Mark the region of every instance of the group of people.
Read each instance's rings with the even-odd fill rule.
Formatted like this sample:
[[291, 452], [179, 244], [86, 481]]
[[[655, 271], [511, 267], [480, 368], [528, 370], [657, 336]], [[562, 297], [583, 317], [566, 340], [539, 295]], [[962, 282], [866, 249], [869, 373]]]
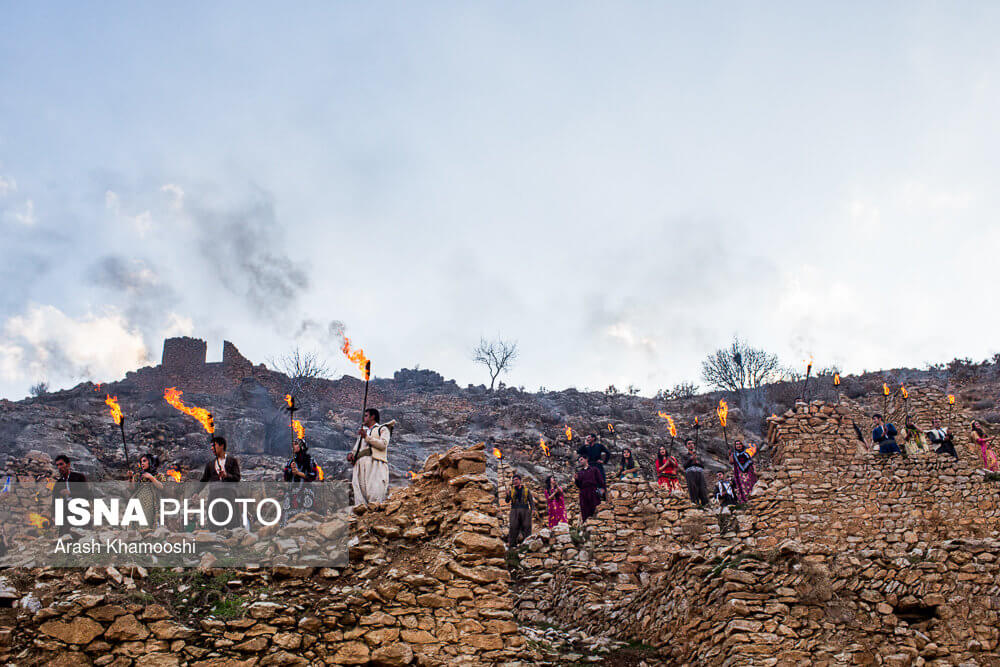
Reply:
[[[949, 429], [941, 424], [940, 419], [934, 418], [930, 429], [925, 430], [916, 425], [913, 419], [908, 417], [902, 437], [902, 447], [897, 439], [900, 435], [896, 427], [890, 422], [886, 422], [880, 413], [875, 413], [872, 417], [872, 442], [878, 446], [878, 453], [884, 456], [901, 455], [905, 457], [918, 456], [930, 453], [933, 446], [934, 453], [950, 455], [957, 460], [959, 456], [955, 446], [953, 436]], [[993, 447], [994, 436], [989, 436], [979, 420], [973, 420], [970, 425], [969, 440], [975, 443], [982, 461], [984, 470], [994, 473], [1000, 471], [1000, 459]]]
[[[578, 465], [573, 482], [578, 489], [581, 522], [587, 521], [607, 496], [607, 475], [605, 467], [611, 459], [611, 451], [600, 442], [595, 434], [588, 434], [577, 451]], [[688, 439], [686, 443], [687, 454], [681, 464], [663, 445], [659, 449], [655, 463], [658, 484], [673, 492], [680, 492], [679, 472], [683, 468], [688, 494], [692, 503], [701, 508], [709, 505], [709, 495], [705, 477], [705, 464], [697, 452], [694, 440]], [[752, 454], [747, 450], [742, 441], [737, 440], [729, 458], [732, 468], [731, 477], [721, 472], [716, 475], [715, 498], [722, 507], [747, 502], [757, 481]], [[534, 497], [519, 474], [513, 474], [504, 499], [510, 504], [508, 546], [512, 549], [531, 533], [532, 517], [536, 509]], [[565, 492], [552, 475], [546, 478], [543, 489], [549, 528], [568, 522]], [[622, 480], [632, 480], [641, 478], [640, 466], [629, 448], [623, 448], [617, 477]]]

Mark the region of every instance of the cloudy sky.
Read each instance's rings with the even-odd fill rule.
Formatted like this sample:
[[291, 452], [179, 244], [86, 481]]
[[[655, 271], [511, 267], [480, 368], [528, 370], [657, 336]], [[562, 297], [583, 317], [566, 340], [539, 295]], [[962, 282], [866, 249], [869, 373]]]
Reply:
[[533, 389], [637, 384], [647, 393], [698, 377], [701, 358], [737, 333], [794, 364], [807, 357], [855, 371], [998, 353], [994, 254], [999, 247], [1000, 125], [1000, 6], [990, 3], [602, 3], [276, 3], [64, 4], [7, 2], [0, 31], [0, 397], [19, 398], [39, 379], [61, 388], [85, 379], [110, 380], [160, 357], [163, 336], [186, 334], [208, 339], [210, 361], [227, 338], [257, 362], [299, 346], [323, 350], [336, 374], [352, 372], [324, 332], [334, 319], [373, 357], [376, 376], [419, 364], [466, 384], [487, 379], [469, 358], [480, 335], [516, 338], [522, 355], [507, 381]]

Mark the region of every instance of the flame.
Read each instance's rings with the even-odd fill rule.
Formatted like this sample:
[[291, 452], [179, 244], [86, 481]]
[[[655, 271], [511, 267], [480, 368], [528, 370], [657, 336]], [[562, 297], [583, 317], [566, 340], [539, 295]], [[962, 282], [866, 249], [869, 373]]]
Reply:
[[948, 398], [948, 402], [950, 406], [955, 404], [955, 396], [951, 394], [949, 394], [947, 398]]
[[725, 400], [720, 399], [719, 406], [717, 409], [717, 414], [720, 421], [720, 425], [724, 427], [727, 425], [728, 406]]
[[610, 423], [609, 422], [608, 427], [609, 432], [615, 433], [614, 432], [614, 428], [612, 424]]
[[34, 512], [29, 513], [27, 522], [28, 524], [36, 527], [37, 529], [42, 530], [50, 523], [48, 518], [42, 516]]
[[286, 394], [284, 398], [285, 398], [285, 401], [288, 408], [292, 408], [294, 405], [294, 401], [293, 397], [289, 394]]
[[293, 420], [292, 427], [295, 433], [297, 438], [300, 440], [304, 439], [304, 429], [302, 425], [299, 420]]
[[677, 437], [677, 430], [674, 421], [671, 416], [663, 412], [658, 412], [658, 416], [666, 420], [667, 420], [671, 437]]
[[696, 416], [694, 420], [694, 425], [697, 429], [699, 426], [699, 418]]
[[175, 483], [180, 483], [182, 478], [182, 474], [180, 471], [173, 469], [166, 471], [166, 475], [173, 479]]
[[96, 385], [94, 391], [96, 392], [100, 392], [101, 390], [102, 383], [96, 383]]
[[370, 379], [370, 361], [365, 355], [363, 349], [352, 349], [350, 341], [345, 335], [341, 349], [348, 359], [356, 364], [363, 375], [363, 379], [367, 381]]
[[416, 474], [411, 470], [409, 470], [408, 469], [407, 474], [411, 480], [416, 478]]
[[565, 428], [565, 434], [568, 441], [571, 441], [573, 436], [572, 429], [567, 425]]
[[833, 382], [835, 386], [839, 386], [841, 382], [840, 378], [839, 373], [835, 373], [834, 376]]
[[493, 449], [493, 454], [496, 458], [501, 459], [502, 457], [502, 453], [500, 449], [495, 447]]
[[550, 456], [550, 450], [545, 441], [544, 437], [540, 437], [539, 442], [541, 448], [545, 456]]
[[909, 398], [908, 397], [908, 392], [905, 387], [905, 386], [901, 384], [900, 387], [901, 393], [904, 400]]
[[774, 419], [778, 419], [778, 415], [777, 417], [776, 413], [772, 413], [771, 418]]
[[50, 491], [52, 491], [55, 485], [55, 481], [50, 481], [46, 483], [46, 488]]
[[885, 396], [889, 396], [891, 392], [886, 383], [883, 383], [883, 393]]
[[202, 424], [206, 431], [210, 434], [214, 433], [214, 421], [212, 415], [206, 410], [202, 408], [185, 406], [180, 398], [183, 392], [173, 387], [164, 389], [164, 399], [172, 406], [178, 410], [194, 418]]
[[810, 359], [807, 366], [807, 376], [811, 373], [811, 369], [813, 364], [813, 360], [811, 359]]
[[106, 395], [105, 403], [110, 407], [110, 412], [115, 424], [121, 424], [123, 418], [123, 414], [117, 401], [117, 397], [111, 397], [110, 395]]

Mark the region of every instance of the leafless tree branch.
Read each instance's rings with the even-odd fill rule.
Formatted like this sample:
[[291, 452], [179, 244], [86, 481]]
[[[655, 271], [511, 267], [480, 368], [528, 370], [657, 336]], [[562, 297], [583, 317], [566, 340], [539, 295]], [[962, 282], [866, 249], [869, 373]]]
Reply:
[[494, 389], [496, 380], [501, 373], [507, 372], [516, 360], [518, 355], [517, 345], [516, 341], [507, 341], [498, 336], [492, 342], [482, 337], [479, 343], [472, 353], [473, 361], [487, 368], [491, 376], [490, 391]]

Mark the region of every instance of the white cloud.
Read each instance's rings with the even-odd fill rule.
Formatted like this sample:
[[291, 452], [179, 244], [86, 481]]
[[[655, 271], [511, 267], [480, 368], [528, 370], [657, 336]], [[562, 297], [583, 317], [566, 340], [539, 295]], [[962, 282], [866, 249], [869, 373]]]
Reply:
[[168, 313], [167, 323], [159, 337], [164, 338], [193, 335], [195, 331], [194, 321], [191, 317], [183, 316], [175, 312]]
[[161, 191], [167, 194], [171, 200], [171, 206], [175, 209], [180, 209], [183, 207], [184, 197], [184, 192], [182, 188], [175, 184], [166, 184], [161, 187]]
[[44, 380], [55, 386], [67, 381], [88, 378], [120, 378], [128, 371], [133, 370], [148, 362], [148, 351], [141, 334], [132, 328], [120, 314], [114, 311], [101, 315], [89, 313], [78, 318], [73, 318], [52, 305], [31, 305], [25, 313], [11, 317], [4, 323], [0, 346], [0, 374], [7, 381]]
[[0, 197], [3, 197], [10, 193], [16, 192], [17, 188], [16, 181], [6, 179], [0, 175]]
[[4, 213], [4, 219], [14, 223], [26, 226], [33, 226], [37, 221], [33, 200], [27, 199], [21, 207], [7, 209]]
[[123, 209], [121, 202], [120, 196], [112, 190], [107, 190], [105, 194], [105, 203], [106, 209], [112, 212], [117, 219], [132, 226], [140, 238], [144, 238], [152, 228], [153, 224], [152, 214], [148, 209], [136, 215], [129, 215]]
[[636, 347], [645, 349], [649, 353], [655, 352], [656, 344], [652, 338], [645, 336], [639, 335], [630, 324], [623, 322], [617, 322], [607, 327], [605, 333], [609, 336], [622, 342], [630, 347]]

